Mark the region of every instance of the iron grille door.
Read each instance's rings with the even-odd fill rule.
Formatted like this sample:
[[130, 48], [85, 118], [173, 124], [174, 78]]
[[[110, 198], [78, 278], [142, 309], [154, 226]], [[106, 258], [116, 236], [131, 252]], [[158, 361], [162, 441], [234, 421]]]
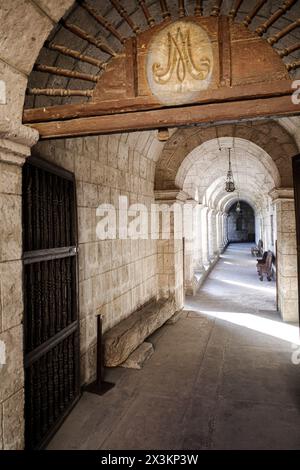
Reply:
[[32, 156], [23, 167], [23, 221], [24, 273], [24, 303], [25, 307], [24, 324], [25, 386], [25, 439], [27, 449], [43, 448], [80, 396], [79, 369], [79, 336], [77, 298], [77, 234], [75, 184], [73, 175], [66, 171]]
[[[300, 293], [300, 155], [298, 155], [293, 158], [293, 178], [294, 182], [295, 204], [296, 225], [297, 241], [297, 251], [298, 273], [298, 290]], [[300, 295], [299, 300], [298, 315], [300, 312]], [[299, 314], [299, 318], [300, 320], [300, 315]]]

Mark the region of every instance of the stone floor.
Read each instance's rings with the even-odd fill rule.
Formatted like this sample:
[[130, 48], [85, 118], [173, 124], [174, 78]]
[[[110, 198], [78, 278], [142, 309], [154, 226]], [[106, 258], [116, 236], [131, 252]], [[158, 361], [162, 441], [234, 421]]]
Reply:
[[275, 449], [300, 449], [300, 366], [292, 364], [293, 342], [299, 342], [297, 326], [282, 324], [275, 310], [275, 282], [260, 282], [255, 271], [255, 259], [251, 257], [249, 245], [231, 245], [227, 250], [196, 296], [186, 300], [186, 308], [177, 324], [164, 326], [151, 338], [156, 352], [141, 371], [117, 368], [107, 371], [107, 379], [116, 382], [116, 387], [102, 397], [84, 393], [82, 398], [49, 445], [49, 449]]

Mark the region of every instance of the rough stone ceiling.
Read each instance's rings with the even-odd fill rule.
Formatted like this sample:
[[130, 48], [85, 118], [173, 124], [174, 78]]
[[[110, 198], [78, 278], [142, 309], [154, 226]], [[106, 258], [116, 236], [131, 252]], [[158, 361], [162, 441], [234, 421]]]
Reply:
[[[176, 180], [176, 184], [189, 194], [189, 195], [214, 208], [223, 209], [229, 200], [234, 200], [237, 196], [237, 191], [239, 191], [241, 197], [252, 204], [256, 208], [262, 207], [265, 201], [268, 197], [268, 193], [275, 187], [280, 187], [280, 176], [277, 168], [271, 157], [261, 148], [249, 141], [239, 138], [234, 139], [227, 137], [211, 140], [194, 149], [186, 158], [183, 162], [178, 172]], [[237, 190], [235, 193], [228, 195], [224, 189], [225, 180], [228, 169], [228, 148], [232, 148], [231, 157], [232, 169]]]
[[[229, 13], [232, 7], [232, 0], [208, 0], [204, 1], [190, 0], [181, 1], [175, 0], [167, 0], [163, 1], [155, 0], [144, 1], [138, 0], [85, 0], [111, 24], [122, 38], [128, 38], [136, 33], [132, 30], [136, 27], [143, 31], [150, 27], [141, 5], [145, 5], [149, 13], [154, 19], [156, 24], [163, 21], [162, 12], [165, 3], [167, 10], [174, 19], [179, 18], [179, 6], [183, 4], [187, 15], [194, 15], [195, 5], [203, 5], [203, 16], [210, 15], [214, 6], [221, 4], [220, 13], [225, 15]], [[110, 48], [119, 53], [123, 48], [122, 42], [101, 25], [81, 6], [79, 2], [75, 2], [64, 18], [68, 22], [77, 26], [97, 38], [103, 37]], [[58, 24], [49, 36], [48, 40], [88, 55], [103, 63], [109, 59], [109, 55], [66, 29], [62, 24]], [[96, 75], [101, 73], [100, 67], [67, 56], [59, 52], [43, 47], [36, 63], [64, 68], [81, 73]], [[69, 78], [38, 71], [33, 71], [29, 80], [29, 87], [75, 89], [87, 90], [93, 88], [94, 84], [85, 80]], [[243, 0], [237, 14], [235, 21], [242, 22], [253, 9], [257, 3], [264, 3], [249, 27], [254, 30], [284, 4], [284, 0], [267, 0], [263, 2], [256, 0]], [[27, 96], [25, 107], [42, 107], [56, 104], [81, 102], [88, 99], [84, 97], [69, 97], [65, 98], [42, 96]], [[300, 0], [295, 0], [295, 4], [267, 30], [267, 37], [275, 34], [295, 21], [300, 17]], [[282, 49], [297, 44], [300, 40], [300, 30], [299, 26], [273, 46]], [[290, 62], [300, 58], [300, 48], [283, 60]], [[124, 19], [124, 13], [120, 10], [120, 6], [125, 8], [128, 18]], [[300, 74], [299, 68], [297, 71], [291, 73], [296, 79]], [[127, 22], [132, 22], [131, 27]]]

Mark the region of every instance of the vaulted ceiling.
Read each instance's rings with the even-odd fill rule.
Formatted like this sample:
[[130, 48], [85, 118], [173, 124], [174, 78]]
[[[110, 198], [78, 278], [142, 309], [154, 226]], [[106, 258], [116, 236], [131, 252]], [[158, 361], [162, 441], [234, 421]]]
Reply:
[[300, 0], [216, 0], [84, 0], [75, 2], [71, 8], [53, 30], [41, 51], [33, 71], [30, 76], [25, 106], [27, 108], [49, 106], [57, 104], [85, 102], [91, 98], [92, 92], [108, 61], [114, 56], [122, 53], [125, 39], [135, 35], [171, 18], [175, 19], [186, 16], [211, 16], [228, 15], [233, 21], [241, 23], [258, 35], [266, 39], [278, 52], [288, 66], [291, 76], [297, 78], [300, 64]]

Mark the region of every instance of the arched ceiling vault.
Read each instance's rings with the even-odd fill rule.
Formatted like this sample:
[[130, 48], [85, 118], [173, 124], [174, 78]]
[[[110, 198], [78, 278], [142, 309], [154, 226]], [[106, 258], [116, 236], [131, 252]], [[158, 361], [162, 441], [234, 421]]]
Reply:
[[[71, 90], [75, 90], [75, 96], [46, 96], [38, 94], [27, 96], [25, 108], [46, 107], [50, 105], [81, 102], [90, 99], [88, 90], [96, 85], [95, 79], [101, 77], [106, 66], [101, 64], [109, 62], [112, 56], [121, 54], [124, 46], [123, 39], [135, 37], [160, 25], [189, 15], [195, 18], [208, 18], [226, 16], [235, 24], [252, 32], [266, 42], [272, 54], [271, 46], [283, 62], [292, 64], [288, 69], [291, 78], [297, 78], [300, 53], [300, 37], [299, 30], [300, 0], [140, 0], [88, 0], [84, 2], [69, 0], [13, 0], [1, 3], [0, 16], [2, 27], [2, 36], [0, 42], [0, 71], [6, 85], [6, 104], [0, 107], [0, 120], [5, 128], [11, 128], [10, 135], [16, 135], [21, 129], [25, 90], [30, 88], [57, 89], [63, 90], [59, 94], [68, 95]], [[49, 66], [71, 71], [69, 76], [60, 75], [49, 71]], [[22, 133], [27, 135], [31, 129], [23, 128]], [[119, 128], [114, 132], [120, 132], [124, 129]], [[76, 96], [79, 91], [84, 96]], [[27, 120], [22, 122], [40, 122]], [[43, 66], [39, 71], [37, 65]]]
[[242, 193], [239, 200], [237, 197], [227, 197], [227, 199], [224, 198], [222, 202], [221, 210], [226, 213], [228, 213], [230, 209], [238, 200], [243, 201], [250, 205], [256, 215], [257, 214], [261, 211], [261, 206], [250, 197], [249, 196]]
[[[234, 21], [241, 24], [269, 42], [288, 65], [288, 69], [294, 78], [299, 64], [300, 52], [299, 39], [299, 0], [238, 0], [233, 2], [218, 0], [98, 0], [78, 0], [65, 15], [64, 19], [55, 27], [42, 49], [29, 82], [29, 89], [60, 89], [69, 90], [74, 95], [65, 97], [37, 95], [29, 96], [26, 100], [26, 107], [41, 107], [65, 102], [81, 102], [90, 98], [98, 76], [105, 68], [105, 64], [114, 56], [121, 53], [127, 38], [138, 35], [143, 31], [150, 29], [164, 21], [173, 20], [187, 16], [212, 16], [227, 15]], [[70, 77], [57, 75], [48, 67], [56, 67], [74, 72]], [[45, 6], [47, 2], [43, 0], [36, 0], [35, 3]]]
[[[213, 126], [209, 128], [201, 129], [193, 128], [177, 130], [165, 145], [156, 167], [156, 172], [155, 185], [156, 189], [168, 189], [176, 187], [181, 187], [186, 174], [193, 162], [193, 156], [199, 152], [196, 149], [201, 147], [201, 155], [209, 154], [212, 150], [216, 158], [218, 147], [215, 142], [223, 138], [227, 139], [227, 147], [235, 141], [241, 151], [248, 146], [250, 153], [253, 153], [254, 157], [258, 157], [258, 161], [264, 156], [265, 165], [277, 168], [277, 174], [276, 179], [274, 176], [275, 185], [279, 185], [278, 173], [280, 177], [280, 185], [287, 187], [292, 186], [292, 173], [291, 158], [298, 153], [298, 148], [293, 137], [280, 125], [275, 122], [270, 122], [259, 121], [255, 122], [246, 122], [238, 124], [231, 124], [220, 126]], [[244, 140], [249, 141], [246, 146], [241, 142]]]
[[210, 197], [206, 194], [210, 192], [211, 188], [208, 189], [202, 201], [210, 207], [223, 212], [227, 211], [228, 204], [236, 202], [238, 199], [242, 199], [249, 203], [256, 211], [260, 211], [266, 204], [269, 199], [268, 194], [260, 188], [254, 183], [250, 182], [245, 186], [240, 185], [239, 190], [232, 193], [226, 193], [224, 190], [224, 177], [220, 177], [215, 180], [213, 184], [214, 190]]
[[[29, 78], [23, 122], [39, 131], [41, 138], [68, 137], [129, 131], [169, 128], [251, 119], [290, 116], [300, 113], [291, 100], [291, 80], [296, 77], [300, 66], [299, 1], [293, 0], [78, 0], [71, 5], [71, 1], [64, 0], [63, 5], [70, 7], [61, 20], [59, 18], [64, 9], [51, 7], [45, 0], [28, 0], [50, 17], [54, 26], [43, 45]], [[168, 65], [167, 44], [175, 49], [174, 62], [169, 71], [162, 73]], [[46, 35], [37, 33], [33, 57]], [[10, 61], [15, 64], [12, 49]], [[174, 108], [180, 105], [180, 112], [174, 112]], [[26, 0], [13, 0], [13, 3], [21, 3]], [[19, 57], [23, 46], [16, 52]], [[166, 81], [159, 82], [162, 75]]]
[[[193, 149], [182, 162], [175, 179], [176, 186], [181, 188], [193, 198], [214, 209], [223, 211], [229, 201], [239, 197], [249, 201], [256, 210], [262, 207], [269, 197], [269, 192], [276, 187], [280, 187], [281, 181], [279, 171], [271, 157], [261, 148], [251, 142], [240, 138], [220, 137], [208, 141]], [[228, 194], [225, 190], [225, 184], [229, 163], [229, 148], [231, 148], [231, 165], [236, 189], [234, 193]]]

